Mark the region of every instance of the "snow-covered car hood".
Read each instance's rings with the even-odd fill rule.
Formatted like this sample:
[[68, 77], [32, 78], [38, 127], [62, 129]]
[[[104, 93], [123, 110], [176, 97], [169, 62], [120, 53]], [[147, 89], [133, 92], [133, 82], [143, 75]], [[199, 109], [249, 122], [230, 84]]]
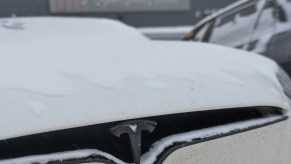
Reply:
[[121, 42], [117, 40], [105, 41], [91, 39], [87, 40], [66, 42], [56, 40], [47, 45], [43, 42], [11, 43], [0, 45], [0, 132], [0, 140], [37, 133], [102, 123], [121, 120], [186, 112], [226, 108], [254, 106], [273, 106], [288, 109], [289, 107], [281, 86], [276, 77], [278, 66], [272, 61], [255, 54], [214, 45], [199, 43], [173, 42], [159, 42], [146, 40]]
[[99, 18], [92, 18], [54, 17], [18, 17], [13, 18], [0, 18], [0, 32], [1, 36], [0, 40], [0, 44], [13, 44], [17, 43], [30, 42], [49, 42], [48, 44], [57, 40], [59, 41], [63, 40], [64, 42], [69, 41], [78, 41], [83, 40], [83, 41], [92, 39], [101, 41], [108, 40], [148, 40], [142, 34], [132, 27], [126, 25], [114, 20]]

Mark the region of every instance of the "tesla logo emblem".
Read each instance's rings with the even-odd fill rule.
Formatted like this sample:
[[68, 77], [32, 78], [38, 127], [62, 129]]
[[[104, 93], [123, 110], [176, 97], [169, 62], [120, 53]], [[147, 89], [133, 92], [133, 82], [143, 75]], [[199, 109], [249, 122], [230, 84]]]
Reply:
[[141, 148], [141, 141], [142, 131], [147, 131], [151, 133], [154, 131], [155, 127], [158, 124], [154, 121], [144, 120], [134, 120], [136, 121], [131, 121], [123, 123], [113, 127], [110, 129], [111, 133], [118, 137], [119, 137], [123, 134], [128, 134], [130, 141], [131, 145], [131, 149], [133, 157], [135, 164], [140, 164]]

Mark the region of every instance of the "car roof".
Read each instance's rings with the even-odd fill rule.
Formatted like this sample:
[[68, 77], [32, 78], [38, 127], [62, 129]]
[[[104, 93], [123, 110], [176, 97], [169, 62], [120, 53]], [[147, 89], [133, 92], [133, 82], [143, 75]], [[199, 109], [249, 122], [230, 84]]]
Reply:
[[0, 127], [1, 131], [0, 140], [27, 135], [63, 129], [109, 122], [146, 117], [170, 114], [227, 108], [255, 106], [272, 106], [287, 109], [286, 98], [276, 77], [278, 66], [273, 61], [255, 54], [210, 44], [183, 42], [173, 42], [142, 40], [105, 40], [95, 39], [65, 41], [57, 38], [48, 42], [34, 42], [1, 44], [0, 49], [0, 108]]

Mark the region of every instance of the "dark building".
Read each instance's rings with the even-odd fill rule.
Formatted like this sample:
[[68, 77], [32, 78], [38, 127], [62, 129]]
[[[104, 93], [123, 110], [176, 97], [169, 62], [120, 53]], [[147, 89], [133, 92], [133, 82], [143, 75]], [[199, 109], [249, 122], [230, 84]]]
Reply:
[[12, 15], [21, 16], [67, 16], [90, 17], [104, 17], [118, 19], [130, 25], [139, 27], [146, 26], [164, 26], [187, 25], [193, 24], [202, 18], [216, 10], [238, 0], [0, 0], [0, 17], [8, 17]]

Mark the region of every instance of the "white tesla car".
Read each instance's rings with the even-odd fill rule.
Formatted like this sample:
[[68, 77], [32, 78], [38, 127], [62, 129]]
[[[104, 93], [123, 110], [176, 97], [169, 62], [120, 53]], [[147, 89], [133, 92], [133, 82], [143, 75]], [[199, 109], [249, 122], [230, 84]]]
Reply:
[[132, 28], [111, 20], [102, 19], [42, 18], [25, 18], [13, 20], [2, 20], [0, 47], [0, 164], [61, 163], [65, 164], [80, 163], [98, 163], [175, 164], [179, 163], [202, 164], [290, 164], [291, 143], [290, 110], [291, 83], [289, 78], [279, 66], [267, 58], [247, 52], [204, 43], [152, 41], [146, 39]]

